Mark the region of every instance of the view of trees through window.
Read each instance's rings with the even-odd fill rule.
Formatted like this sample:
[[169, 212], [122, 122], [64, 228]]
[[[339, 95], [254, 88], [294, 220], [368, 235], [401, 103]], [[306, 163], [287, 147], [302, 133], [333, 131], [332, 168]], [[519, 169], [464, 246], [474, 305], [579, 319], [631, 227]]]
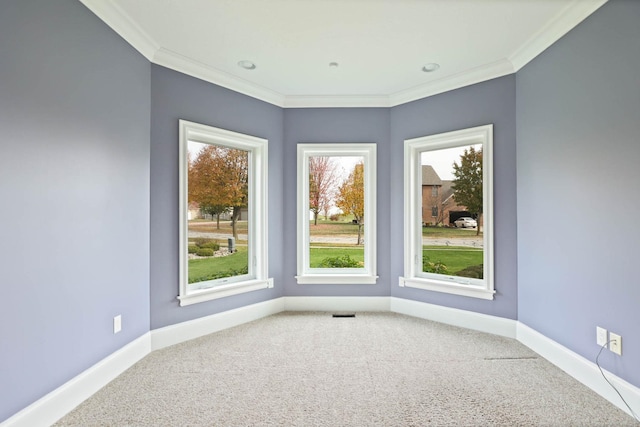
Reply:
[[483, 279], [483, 179], [482, 144], [449, 148], [421, 152], [422, 248], [422, 272]]
[[309, 209], [310, 213], [309, 234], [309, 263], [311, 268], [364, 268], [364, 262], [365, 192], [364, 179], [364, 158], [360, 156], [310, 156], [308, 165], [309, 177]]
[[245, 275], [249, 273], [248, 234], [249, 226], [249, 179], [248, 175], [249, 151], [210, 144], [188, 141], [188, 187], [187, 191], [188, 205], [188, 284], [193, 284], [213, 280]]

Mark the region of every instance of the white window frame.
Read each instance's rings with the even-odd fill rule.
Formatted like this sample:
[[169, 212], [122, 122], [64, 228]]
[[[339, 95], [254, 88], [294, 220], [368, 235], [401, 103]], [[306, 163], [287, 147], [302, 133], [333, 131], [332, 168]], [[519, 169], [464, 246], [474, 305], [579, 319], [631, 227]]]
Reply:
[[[376, 170], [376, 143], [299, 143], [297, 147], [297, 193], [298, 197], [297, 226], [297, 274], [296, 278], [298, 284], [375, 284], [378, 277], [376, 273]], [[364, 188], [365, 210], [364, 245], [364, 268], [311, 268], [309, 260], [309, 246], [310, 241], [309, 226], [310, 220], [309, 197], [309, 158], [316, 156], [359, 156], [363, 158], [364, 164]]]
[[[273, 287], [273, 279], [268, 278], [267, 217], [268, 140], [184, 120], [179, 120], [179, 273], [180, 281], [178, 298], [180, 306], [184, 306], [256, 290]], [[203, 284], [205, 289], [190, 289], [188, 282], [188, 174], [188, 141], [216, 145], [248, 151], [249, 155], [248, 168], [249, 189], [248, 194], [249, 217], [248, 248], [249, 274], [199, 283], [201, 288]]]
[[[399, 286], [416, 288], [490, 300], [494, 299], [493, 228], [493, 124], [434, 135], [405, 140], [404, 145], [404, 188], [405, 206], [404, 235], [405, 239], [404, 254], [404, 277], [399, 278]], [[421, 154], [428, 151], [469, 145], [482, 144], [483, 156], [483, 256], [483, 279], [477, 279], [423, 272], [422, 267], [421, 166]]]

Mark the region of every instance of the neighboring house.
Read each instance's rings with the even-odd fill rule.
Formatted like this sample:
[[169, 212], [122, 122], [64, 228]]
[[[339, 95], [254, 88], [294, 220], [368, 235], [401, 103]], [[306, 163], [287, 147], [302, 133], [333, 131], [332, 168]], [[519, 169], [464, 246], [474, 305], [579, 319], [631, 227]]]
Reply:
[[453, 186], [453, 181], [442, 180], [432, 166], [428, 165], [422, 165], [422, 219], [423, 225], [436, 225], [440, 224], [446, 226], [453, 225], [454, 221], [463, 216], [471, 216], [465, 206], [456, 204]]
[[[200, 206], [197, 202], [190, 202], [188, 212], [188, 220], [201, 219], [206, 219], [215, 220], [216, 217], [209, 214], [203, 213]], [[231, 220], [232, 213], [233, 211], [231, 207], [224, 212], [220, 214], [220, 220]], [[248, 220], [248, 208], [244, 207], [241, 209], [240, 216], [239, 220]]]
[[437, 224], [441, 210], [442, 198], [442, 193], [441, 188], [443, 182], [431, 165], [422, 165], [422, 220], [423, 224]]
[[[234, 209], [230, 208], [229, 209], [221, 214], [220, 217], [221, 220], [231, 220], [233, 210]], [[244, 207], [242, 208], [241, 208], [239, 220], [247, 220], [248, 218], [248, 208]]]
[[199, 204], [196, 202], [191, 202], [189, 203], [188, 212], [188, 220], [191, 220], [198, 219], [202, 218], [202, 215]]

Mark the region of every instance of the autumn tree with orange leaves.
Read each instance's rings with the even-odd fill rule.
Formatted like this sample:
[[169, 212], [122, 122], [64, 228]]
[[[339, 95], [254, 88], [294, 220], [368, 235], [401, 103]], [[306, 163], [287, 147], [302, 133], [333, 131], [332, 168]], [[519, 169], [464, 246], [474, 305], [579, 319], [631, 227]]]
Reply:
[[203, 212], [219, 215], [227, 209], [232, 209], [231, 225], [234, 238], [238, 239], [237, 224], [242, 208], [247, 206], [248, 200], [248, 151], [233, 149], [215, 145], [206, 145], [193, 160], [189, 159], [188, 178], [188, 196], [189, 202], [197, 202]]
[[358, 226], [357, 245], [362, 245], [362, 228], [364, 224], [365, 207], [364, 190], [364, 164], [361, 162], [356, 164], [348, 177], [339, 188], [336, 202], [336, 206], [342, 210], [345, 214], [353, 216]]

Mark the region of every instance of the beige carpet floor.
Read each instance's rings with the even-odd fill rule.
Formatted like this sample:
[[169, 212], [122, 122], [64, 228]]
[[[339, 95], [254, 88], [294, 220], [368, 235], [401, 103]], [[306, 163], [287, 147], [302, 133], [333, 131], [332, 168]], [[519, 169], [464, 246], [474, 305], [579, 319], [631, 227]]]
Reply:
[[288, 313], [276, 315], [151, 353], [58, 422], [56, 426], [543, 426], [638, 426], [632, 418], [515, 340], [477, 332], [392, 313], [357, 313], [356, 318], [333, 318], [330, 313]]

